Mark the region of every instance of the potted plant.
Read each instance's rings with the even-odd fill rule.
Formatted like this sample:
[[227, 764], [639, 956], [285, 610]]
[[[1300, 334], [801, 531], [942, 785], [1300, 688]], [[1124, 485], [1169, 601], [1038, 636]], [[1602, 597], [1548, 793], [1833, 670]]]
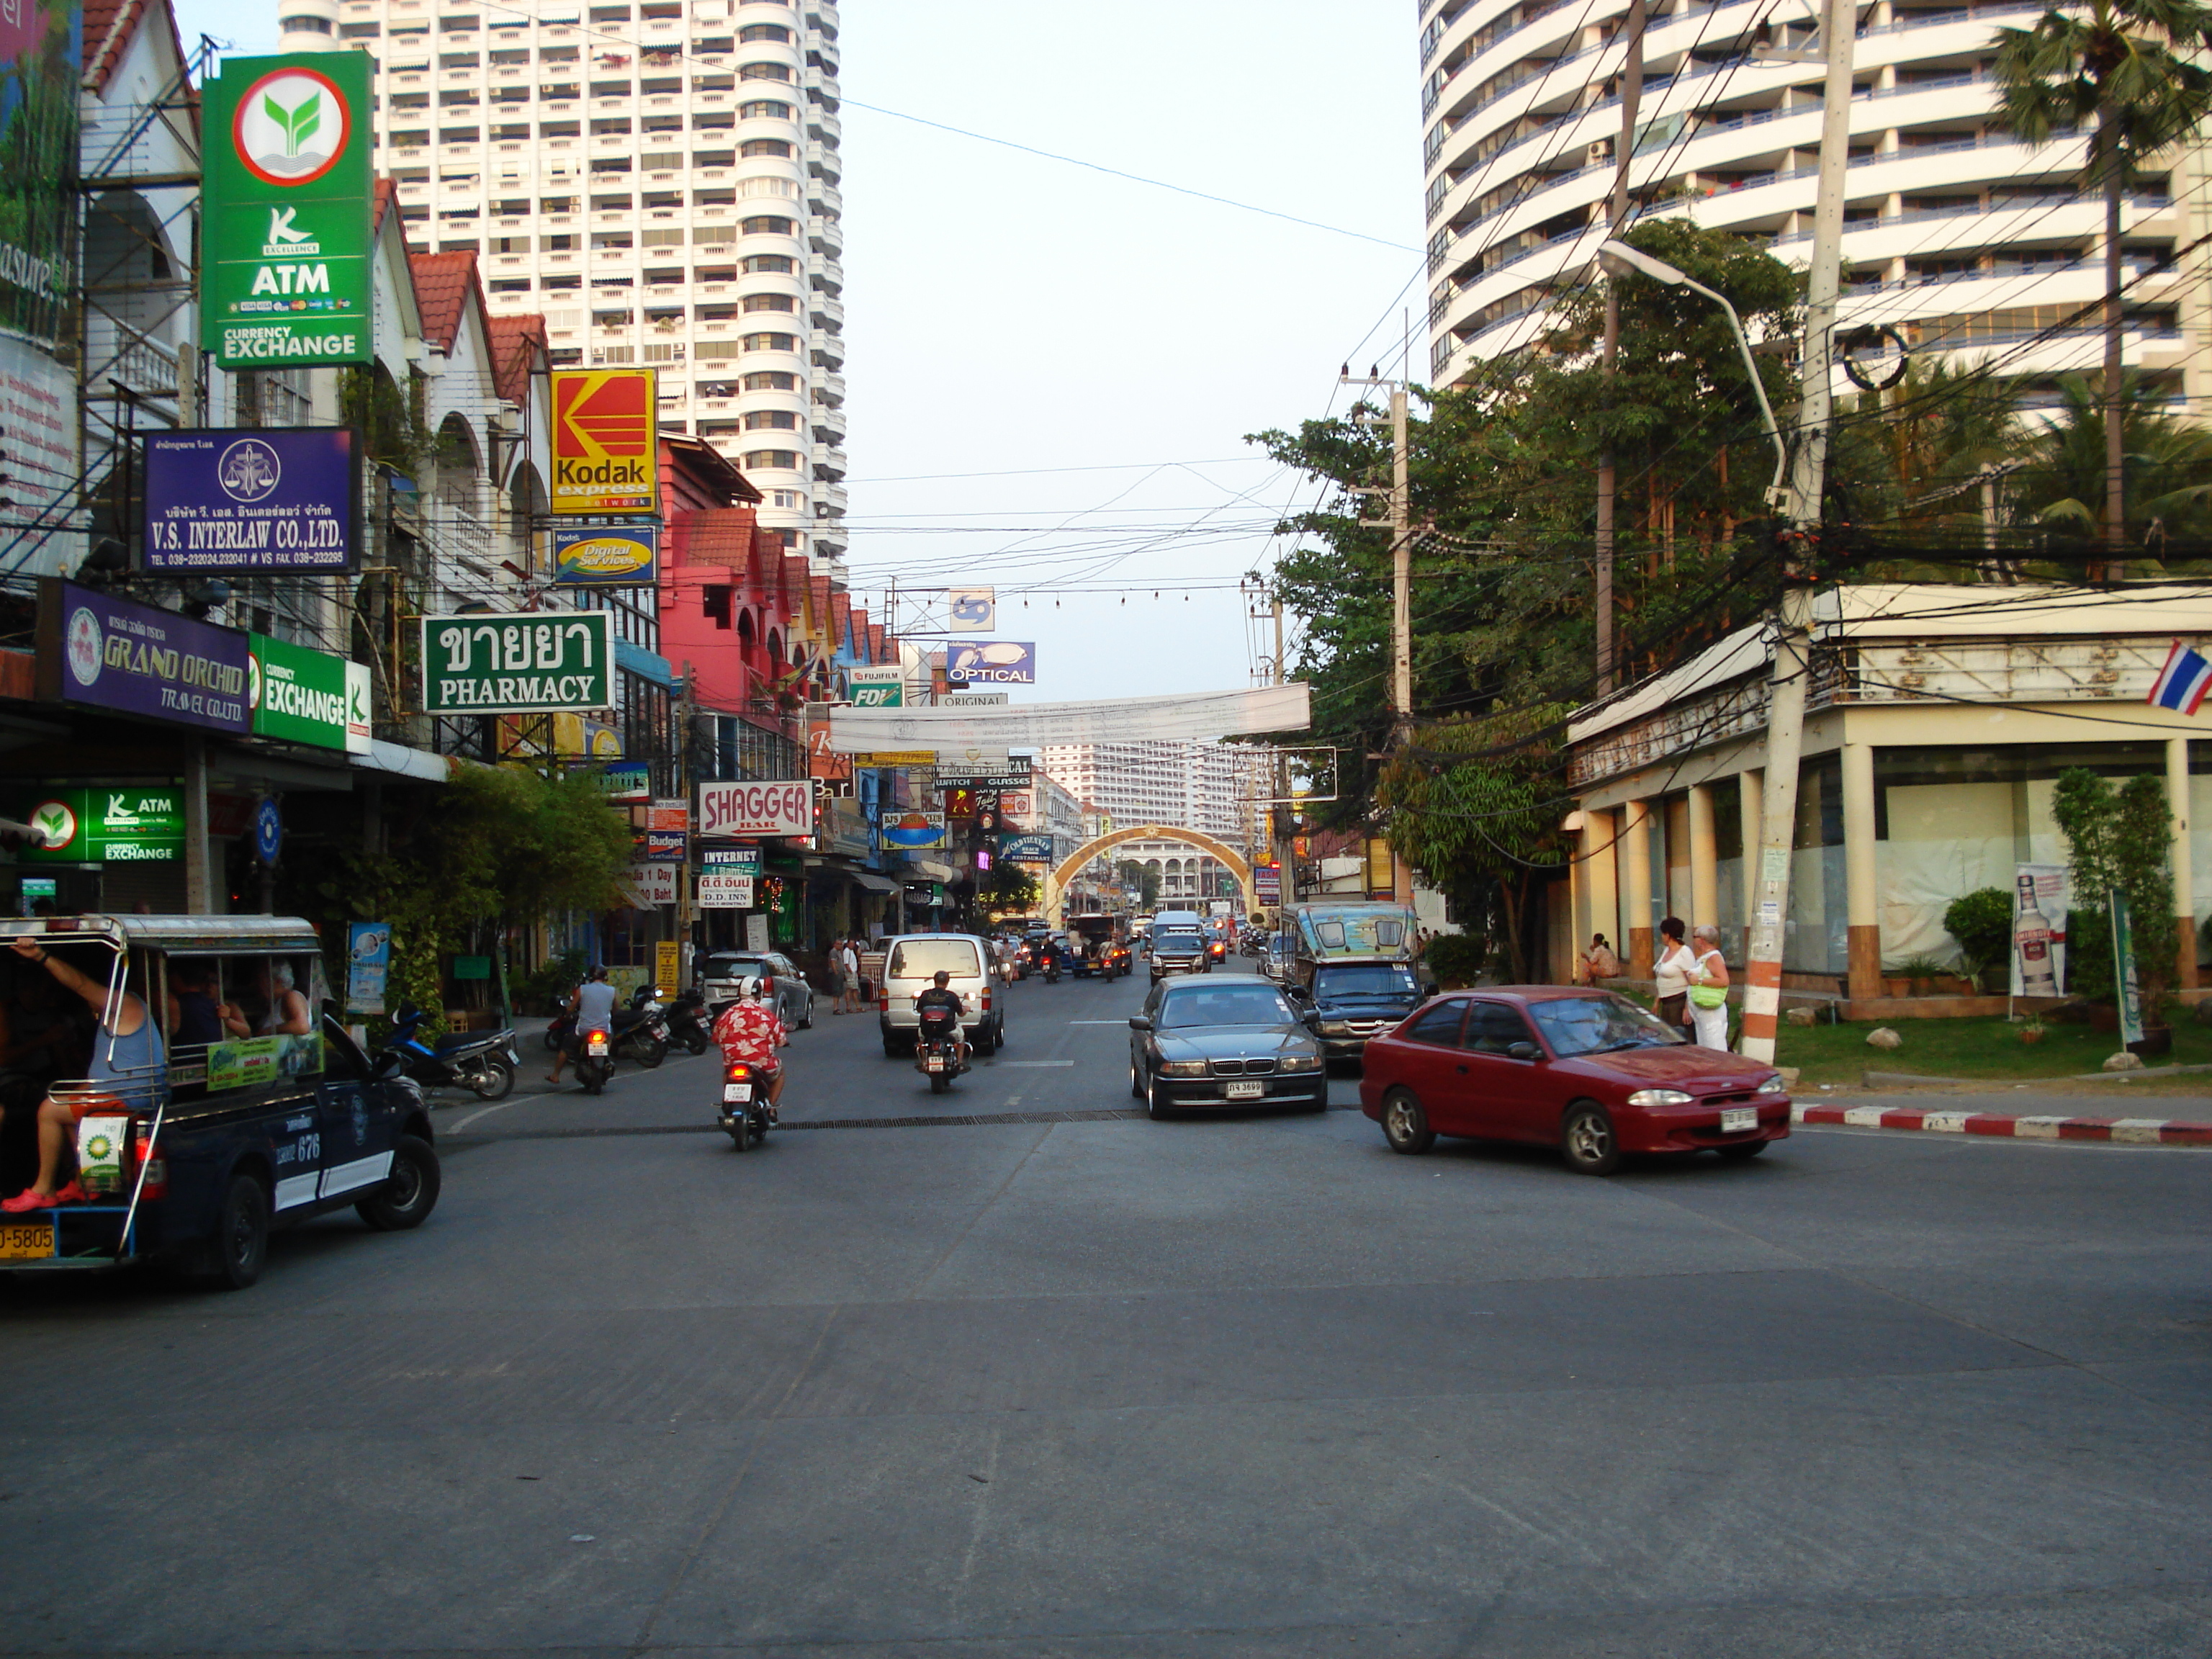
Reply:
[[1910, 995], [1924, 997], [1932, 994], [1936, 981], [1949, 976], [1950, 971], [1947, 965], [1923, 951], [1884, 969], [1885, 975], [1908, 984]]
[[2177, 960], [2173, 885], [2168, 866], [2172, 817], [2162, 777], [2149, 774], [2128, 780], [2118, 788], [2085, 768], [2063, 772], [2053, 793], [2052, 813], [2068, 844], [2075, 906], [2068, 923], [2068, 969], [2071, 988], [2095, 1005], [2113, 1007], [2118, 1001], [2112, 922], [2106, 896], [2115, 889], [2125, 894], [2130, 917], [2137, 988], [2144, 1022], [2143, 1039], [2128, 1046], [2140, 1055], [2170, 1053], [2172, 1035], [2164, 1016]]
[[2020, 1037], [2024, 1045], [2033, 1046], [2042, 1042], [2045, 1034], [2045, 1028], [2039, 1016], [2031, 1015], [2022, 1024], [2020, 1029]]

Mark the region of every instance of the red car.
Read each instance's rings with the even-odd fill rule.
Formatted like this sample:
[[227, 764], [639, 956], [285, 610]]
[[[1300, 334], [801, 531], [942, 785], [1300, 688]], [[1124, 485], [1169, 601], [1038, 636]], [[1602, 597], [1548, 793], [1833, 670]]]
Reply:
[[1366, 1047], [1361, 1089], [1362, 1110], [1381, 1124], [1391, 1149], [1407, 1155], [1427, 1152], [1438, 1134], [1557, 1146], [1570, 1168], [1592, 1176], [1611, 1173], [1624, 1153], [1686, 1153], [1710, 1150], [1732, 1160], [1753, 1157], [1790, 1133], [1790, 1103], [1782, 1076], [1771, 1066], [1688, 1042], [1648, 1012], [1615, 994], [1573, 987], [1495, 987], [1435, 998]]

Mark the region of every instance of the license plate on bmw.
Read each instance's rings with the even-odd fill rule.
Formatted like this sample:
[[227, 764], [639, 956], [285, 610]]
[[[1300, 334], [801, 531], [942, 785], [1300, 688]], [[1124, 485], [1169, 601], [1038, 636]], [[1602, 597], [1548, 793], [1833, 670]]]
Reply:
[[749, 1103], [752, 1097], [752, 1086], [746, 1083], [726, 1083], [722, 1099], [726, 1103]]
[[1733, 1133], [1753, 1131], [1758, 1127], [1757, 1111], [1755, 1108], [1723, 1109], [1720, 1116], [1720, 1133]]
[[1265, 1085], [1259, 1080], [1229, 1081], [1225, 1085], [1225, 1097], [1232, 1101], [1263, 1099], [1265, 1093]]

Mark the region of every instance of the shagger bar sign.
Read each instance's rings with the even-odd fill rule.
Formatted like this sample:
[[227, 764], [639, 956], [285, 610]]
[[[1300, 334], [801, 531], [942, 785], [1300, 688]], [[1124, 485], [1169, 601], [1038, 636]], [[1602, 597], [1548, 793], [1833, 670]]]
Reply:
[[657, 509], [657, 374], [653, 369], [555, 371], [550, 378], [553, 403], [551, 512], [556, 515], [651, 514]]
[[814, 830], [814, 784], [811, 780], [745, 783], [733, 782], [702, 784], [699, 787], [698, 832], [702, 837], [770, 836], [808, 836]]

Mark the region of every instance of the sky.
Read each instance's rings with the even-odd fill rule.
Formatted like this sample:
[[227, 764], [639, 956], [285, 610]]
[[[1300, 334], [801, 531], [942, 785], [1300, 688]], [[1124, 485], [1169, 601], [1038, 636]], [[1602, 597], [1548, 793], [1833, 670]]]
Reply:
[[[1236, 582], [1279, 551], [1272, 524], [1315, 494], [1243, 440], [1343, 406], [1338, 366], [1396, 368], [1411, 315], [1413, 374], [1424, 379], [1415, 8], [1403, 0], [1126, 0], [1110, 8], [1038, 4], [1029, 0], [843, 0], [841, 16], [851, 586], [878, 616], [894, 579], [909, 630], [939, 618], [947, 585], [999, 587], [999, 639], [1036, 641], [1039, 681], [1016, 702], [1227, 690], [1251, 684], [1253, 629]], [[179, 23], [251, 51], [275, 49], [271, 0], [179, 0]], [[954, 127], [1356, 233], [1359, 238], [1278, 220], [942, 130]]]

